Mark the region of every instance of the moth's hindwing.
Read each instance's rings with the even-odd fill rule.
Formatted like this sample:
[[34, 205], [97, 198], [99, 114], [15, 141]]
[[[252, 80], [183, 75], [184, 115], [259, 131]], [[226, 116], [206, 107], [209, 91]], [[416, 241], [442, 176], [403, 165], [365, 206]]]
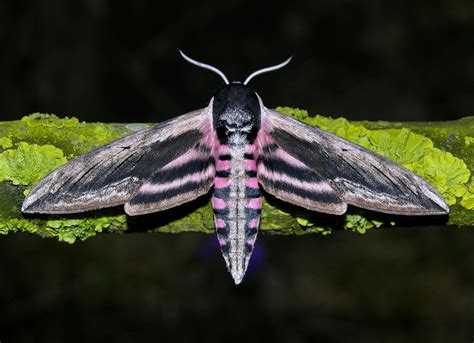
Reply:
[[215, 164], [212, 152], [214, 141], [213, 131], [209, 131], [194, 148], [166, 165], [157, 171], [145, 182], [125, 205], [125, 210], [128, 215], [138, 215], [168, 209], [190, 201], [202, 195], [208, 193], [213, 184], [215, 175]]
[[[316, 180], [325, 180], [343, 202], [363, 208], [387, 213], [411, 215], [445, 214], [449, 212], [449, 208], [439, 193], [427, 182], [412, 172], [380, 155], [318, 128], [300, 122], [292, 118], [265, 108], [262, 117], [262, 130], [275, 144], [279, 148], [314, 172]], [[286, 187], [268, 188], [262, 180], [265, 189], [278, 196]]]
[[118, 140], [86, 154], [78, 157], [53, 171], [35, 185], [28, 195], [23, 204], [22, 211], [26, 213], [74, 213], [124, 204], [135, 194], [140, 187], [164, 166], [186, 154], [196, 146], [208, 133], [211, 124], [210, 120], [209, 107], [207, 107], [175, 118]]
[[264, 190], [278, 198], [287, 202], [312, 210], [332, 214], [343, 214], [346, 210], [347, 206], [340, 198], [328, 182], [318, 175], [307, 166], [289, 154], [273, 142], [273, 140], [262, 130], [257, 138], [257, 143], [260, 151], [257, 163], [257, 177]]

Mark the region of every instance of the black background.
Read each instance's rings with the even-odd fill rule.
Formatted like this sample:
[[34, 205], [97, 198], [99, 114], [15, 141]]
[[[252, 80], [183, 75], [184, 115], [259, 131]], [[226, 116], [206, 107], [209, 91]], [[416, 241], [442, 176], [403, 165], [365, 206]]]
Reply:
[[[74, 1], [1, 1], [0, 6], [0, 120], [14, 120], [35, 111], [75, 116], [86, 121], [156, 122], [205, 106], [222, 81], [216, 75], [188, 64], [177, 53], [178, 47], [194, 58], [222, 69], [230, 79], [242, 80], [253, 70], [280, 62], [294, 54], [294, 61], [285, 69], [258, 77], [251, 83], [268, 107], [282, 105], [304, 108], [311, 113], [345, 117], [354, 120], [450, 120], [474, 113], [474, 2], [466, 0], [438, 1], [353, 1], [345, 0], [296, 2], [216, 1], [183, 2], [88, 0]], [[102, 236], [72, 245], [25, 235], [11, 235], [0, 239], [0, 342], [90, 342], [110, 339], [116, 342], [146, 341], [246, 341], [303, 342], [319, 340], [326, 342], [398, 342], [402, 341], [471, 342], [474, 338], [474, 252], [474, 235], [468, 230], [429, 227], [376, 230], [362, 236], [342, 231], [328, 236], [278, 237], [259, 235], [260, 265], [253, 268], [240, 287], [235, 287], [210, 236], [194, 234], [172, 235], [133, 234], [122, 236]]]

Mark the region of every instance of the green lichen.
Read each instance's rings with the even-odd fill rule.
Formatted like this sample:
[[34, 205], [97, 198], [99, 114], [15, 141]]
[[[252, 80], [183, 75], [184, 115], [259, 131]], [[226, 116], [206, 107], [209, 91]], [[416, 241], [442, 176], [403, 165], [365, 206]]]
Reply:
[[[262, 218], [261, 230], [264, 231], [271, 232], [276, 230], [280, 234], [294, 234], [301, 235], [313, 233], [317, 233], [325, 235], [332, 233], [332, 228], [324, 226], [318, 225], [315, 223], [314, 218], [300, 216], [301, 212], [299, 211], [295, 213], [289, 213], [274, 207], [264, 208]], [[273, 212], [283, 215], [283, 221], [281, 215], [276, 222], [269, 220]], [[269, 221], [272, 225], [274, 227], [269, 227]], [[291, 223], [296, 221], [296, 226]], [[285, 220], [289, 220], [286, 223]]]
[[[123, 130], [117, 131], [106, 125], [98, 123], [89, 125], [85, 128], [81, 128], [78, 135], [73, 141], [75, 145], [79, 144], [83, 146], [84, 150], [79, 152], [80, 154], [86, 152], [104, 145], [116, 139], [126, 135], [131, 132], [128, 130]], [[95, 137], [92, 143], [90, 136]]]
[[333, 232], [332, 228], [328, 227], [313, 226], [309, 228], [308, 228], [303, 231], [297, 232], [297, 234], [305, 234], [316, 233], [321, 234], [325, 236], [330, 234]]
[[303, 218], [297, 217], [296, 219], [299, 225], [300, 225], [307, 228], [314, 226], [314, 222], [313, 224], [310, 220]]
[[461, 201], [461, 205], [467, 209], [474, 209], [474, 179], [467, 188], [467, 190], [464, 194]]
[[279, 209], [278, 208], [278, 213], [279, 213], [285, 216], [290, 216], [290, 213], [283, 211]]
[[304, 229], [296, 233], [301, 234], [318, 233], [324, 235], [328, 235], [332, 233], [332, 228], [319, 226], [316, 226], [316, 224], [307, 218], [295, 217], [297, 223]]
[[405, 128], [400, 129], [373, 130], [368, 135], [368, 140], [370, 144], [365, 146], [386, 157], [400, 164], [424, 178], [434, 186], [442, 194], [448, 205], [452, 205], [456, 203], [456, 198], [462, 196], [466, 190], [465, 184], [469, 181], [470, 172], [463, 160], [453, 156], [451, 153], [443, 151], [434, 147], [432, 141], [422, 135], [416, 134]]
[[368, 145], [366, 142], [365, 147], [375, 151], [380, 154], [409, 168], [411, 164], [416, 162], [428, 154], [433, 153], [433, 144], [431, 140], [423, 136], [416, 134], [405, 128], [400, 129], [372, 130], [368, 133]]
[[[166, 225], [160, 227], [151, 231], [155, 232], [171, 233], [190, 232], [198, 232], [211, 233], [215, 232], [214, 223], [214, 218], [210, 203], [209, 202], [203, 206], [199, 208], [195, 209], [184, 217], [179, 216], [174, 220], [167, 222]], [[191, 206], [193, 204], [187, 204]]]
[[38, 113], [34, 113], [24, 117], [20, 120], [30, 127], [39, 127], [62, 128], [71, 128], [76, 126], [79, 124], [79, 120], [74, 117], [69, 118], [69, 117], [60, 118], [53, 114]]
[[84, 240], [97, 234], [105, 231], [111, 228], [126, 227], [127, 219], [126, 215], [117, 215], [115, 216], [107, 216], [92, 218], [69, 219], [65, 218], [57, 219], [51, 219], [47, 221], [45, 230], [50, 232], [53, 236], [58, 238], [59, 241], [62, 241], [73, 244], [77, 239]]
[[120, 125], [100, 123], [81, 123], [77, 118], [71, 117], [59, 118], [52, 114], [35, 113], [24, 117], [19, 121], [20, 127], [16, 130], [15, 137], [16, 142], [25, 141], [39, 145], [50, 144], [61, 147], [66, 157], [75, 156], [82, 154], [99, 147], [113, 140], [125, 136], [133, 131], [126, 128], [125, 125]]
[[349, 230], [363, 234], [368, 230], [373, 228], [377, 228], [381, 227], [384, 223], [380, 221], [374, 220], [370, 220], [360, 215], [356, 214], [347, 214], [345, 217], [344, 229]]
[[0, 153], [0, 181], [10, 180], [15, 185], [23, 185], [27, 186], [35, 183], [53, 169], [68, 161], [61, 150], [52, 145], [43, 145], [29, 144], [25, 142], [20, 142], [16, 149], [9, 149]]
[[30, 221], [25, 219], [21, 219], [13, 218], [14, 219], [4, 220], [0, 220], [0, 233], [5, 235], [9, 233], [21, 231], [26, 232], [33, 234], [37, 233], [39, 226], [35, 221]]
[[127, 217], [124, 215], [117, 215], [115, 216], [104, 216], [85, 218], [52, 218], [44, 222], [38, 219], [30, 219], [32, 220], [14, 218], [0, 221], [0, 234], [7, 234], [11, 232], [16, 232], [20, 231], [39, 235], [43, 237], [52, 237], [64, 242], [73, 244], [77, 239], [84, 240], [97, 234], [105, 231], [122, 232], [125, 230], [127, 223]]
[[279, 106], [278, 111], [291, 116], [296, 116], [305, 122], [319, 127], [374, 151], [400, 164], [421, 176], [431, 183], [442, 195], [448, 204], [452, 205], [456, 203], [457, 198], [462, 197], [467, 190], [466, 185], [470, 176], [470, 171], [463, 160], [439, 149], [434, 147], [431, 140], [406, 128], [396, 129], [370, 130], [360, 125], [353, 124], [342, 118], [334, 119], [317, 115], [313, 117], [308, 116], [307, 112]]
[[462, 197], [467, 190], [466, 185], [470, 176], [470, 172], [463, 160], [455, 157], [450, 152], [442, 152], [434, 148], [434, 151], [424, 156], [418, 161], [408, 165], [406, 167], [412, 170], [434, 185], [443, 196], [449, 206], [456, 204], [457, 197]]
[[6, 149], [11, 148], [13, 145], [13, 143], [11, 139], [7, 137], [0, 137], [0, 146], [3, 150]]
[[464, 137], [465, 144], [468, 148], [473, 142], [474, 144], [474, 137], [466, 136], [467, 137]]
[[307, 111], [298, 108], [282, 107], [277, 107], [275, 110], [281, 113], [284, 113], [291, 116], [296, 119], [300, 121], [304, 121], [309, 119], [310, 117]]

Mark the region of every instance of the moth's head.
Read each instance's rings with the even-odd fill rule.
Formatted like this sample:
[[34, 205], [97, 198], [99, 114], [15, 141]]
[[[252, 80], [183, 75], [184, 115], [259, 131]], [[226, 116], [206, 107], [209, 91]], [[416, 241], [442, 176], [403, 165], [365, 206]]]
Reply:
[[218, 89], [213, 98], [213, 106], [212, 110], [213, 116], [213, 124], [219, 136], [232, 133], [238, 131], [245, 134], [251, 135], [256, 134], [260, 127], [261, 112], [259, 99], [256, 93], [251, 87], [238, 82], [233, 82]]

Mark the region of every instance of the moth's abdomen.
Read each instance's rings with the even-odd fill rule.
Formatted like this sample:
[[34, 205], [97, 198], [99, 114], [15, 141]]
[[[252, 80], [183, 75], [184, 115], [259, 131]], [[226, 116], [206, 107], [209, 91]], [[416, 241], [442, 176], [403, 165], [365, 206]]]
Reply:
[[216, 174], [212, 199], [212, 204], [215, 216], [215, 222], [217, 235], [226, 264], [236, 284], [240, 283], [246, 271], [257, 235], [262, 204], [262, 200], [256, 175], [256, 167], [255, 144], [232, 144], [220, 145], [216, 158]]

